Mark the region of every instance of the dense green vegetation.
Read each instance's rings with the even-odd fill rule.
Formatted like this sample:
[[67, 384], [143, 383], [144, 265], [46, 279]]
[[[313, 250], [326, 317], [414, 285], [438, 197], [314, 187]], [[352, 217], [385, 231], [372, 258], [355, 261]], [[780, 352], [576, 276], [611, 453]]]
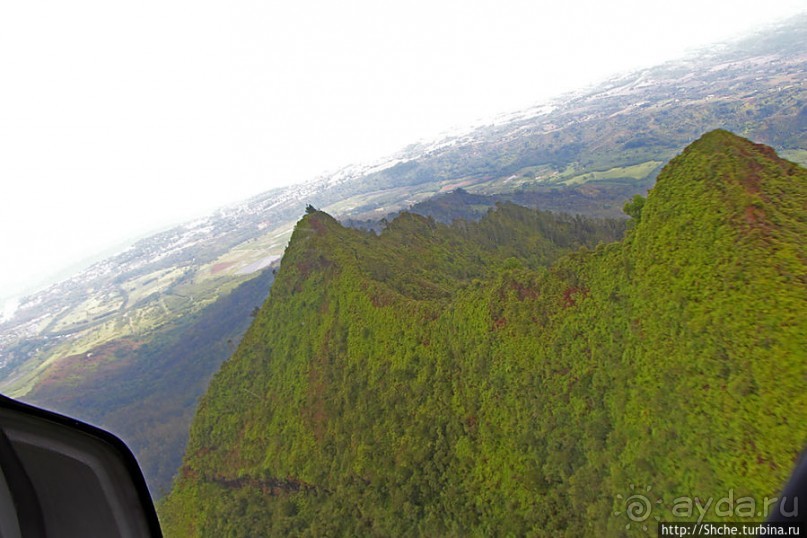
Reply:
[[226, 361], [200, 403], [180, 476], [160, 512], [168, 536], [352, 535], [452, 535], [617, 536], [628, 532], [621, 501], [632, 483], [650, 487], [661, 500], [654, 514], [669, 520], [670, 501], [681, 496], [758, 498], [776, 494], [807, 438], [807, 355], [807, 268], [803, 238], [807, 236], [807, 171], [723, 130], [703, 136], [667, 165], [647, 199], [635, 198], [628, 206], [634, 224], [619, 243], [620, 223], [555, 216], [504, 204], [477, 223], [440, 224], [421, 216], [402, 214], [381, 235], [344, 228], [321, 211], [306, 215], [297, 226], [269, 298], [232, 359]]

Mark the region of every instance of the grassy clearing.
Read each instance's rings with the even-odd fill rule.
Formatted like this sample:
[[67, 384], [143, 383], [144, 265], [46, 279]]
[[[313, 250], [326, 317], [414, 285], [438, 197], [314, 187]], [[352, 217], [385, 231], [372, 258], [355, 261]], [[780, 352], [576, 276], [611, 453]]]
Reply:
[[790, 161], [795, 162], [803, 166], [807, 166], [807, 150], [803, 149], [788, 149], [780, 152], [780, 155], [784, 158]]
[[[289, 223], [282, 226], [273, 228], [265, 234], [254, 239], [244, 242], [198, 270], [194, 279], [194, 285], [200, 285], [209, 280], [215, 280], [222, 277], [231, 277], [240, 275], [243, 270], [249, 266], [273, 256], [281, 257], [293, 231], [294, 223]], [[243, 279], [238, 279], [239, 284]]]
[[576, 175], [564, 180], [563, 183], [568, 185], [579, 184], [595, 181], [602, 181], [622, 179], [642, 180], [646, 178], [663, 163], [659, 161], [648, 161], [639, 164], [623, 167], [616, 167], [602, 171], [594, 171]]
[[325, 211], [338, 217], [349, 214], [353, 218], [359, 219], [382, 218], [393, 212], [406, 209], [412, 205], [427, 199], [454, 183], [459, 183], [463, 180], [451, 180], [420, 185], [381, 190], [353, 197], [331, 205], [321, 208]]
[[174, 267], [173, 268], [165, 269], [148, 274], [126, 283], [123, 288], [129, 295], [128, 305], [135, 305], [140, 301], [153, 294], [163, 292], [185, 274], [185, 268]]

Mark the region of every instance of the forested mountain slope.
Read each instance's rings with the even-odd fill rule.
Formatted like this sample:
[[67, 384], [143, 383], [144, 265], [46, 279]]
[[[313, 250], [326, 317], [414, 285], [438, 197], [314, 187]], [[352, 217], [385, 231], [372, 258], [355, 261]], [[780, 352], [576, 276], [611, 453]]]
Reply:
[[161, 510], [168, 535], [249, 536], [270, 534], [429, 535], [505, 534], [546, 536], [621, 535], [628, 521], [619, 510], [631, 484], [649, 486], [660, 501], [653, 516], [669, 520], [669, 501], [680, 496], [775, 495], [807, 440], [807, 356], [803, 345], [807, 334], [807, 252], [807, 172], [761, 145], [715, 130], [691, 145], [665, 168], [645, 203], [638, 199], [628, 208], [634, 217], [625, 240], [589, 248], [613, 234], [608, 224], [559, 218], [504, 205], [477, 224], [447, 227], [416, 216], [402, 215], [380, 236], [343, 228], [323, 212], [308, 214], [296, 228], [270, 296], [236, 353], [215, 377], [196, 414], [180, 478]]

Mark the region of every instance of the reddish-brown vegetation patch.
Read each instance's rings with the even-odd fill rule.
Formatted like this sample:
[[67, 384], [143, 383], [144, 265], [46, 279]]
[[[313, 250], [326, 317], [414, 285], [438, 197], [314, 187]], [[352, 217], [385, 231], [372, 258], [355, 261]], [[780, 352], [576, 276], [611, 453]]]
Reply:
[[234, 262], [222, 262], [216, 264], [212, 266], [211, 271], [212, 274], [217, 274], [237, 264]]
[[456, 182], [445, 186], [441, 188], [439, 192], [447, 192], [452, 191], [456, 189], [468, 186], [473, 184], [473, 180], [463, 180], [465, 181]]
[[331, 352], [328, 345], [331, 335], [329, 334], [322, 349], [316, 355], [311, 362], [308, 377], [308, 384], [306, 396], [306, 403], [302, 413], [317, 440], [322, 441], [325, 435], [328, 417], [325, 397], [327, 390], [326, 372], [331, 362]]
[[315, 258], [310, 258], [296, 263], [296, 268], [302, 277], [306, 277], [316, 270], [323, 270], [334, 264], [322, 255]]
[[511, 282], [511, 288], [516, 291], [516, 295], [521, 302], [527, 299], [534, 299], [538, 297], [538, 291], [531, 287], [525, 285], [519, 282]]
[[745, 209], [745, 219], [747, 224], [753, 226], [760, 222], [763, 216], [761, 211], [757, 208], [753, 206], [747, 206]]
[[370, 295], [371, 302], [374, 307], [379, 308], [386, 307], [394, 303], [394, 297], [392, 293], [380, 289], [376, 289], [375, 292]]
[[579, 299], [587, 297], [589, 293], [588, 289], [584, 287], [571, 286], [564, 290], [563, 295], [562, 302], [563, 306], [567, 308], [575, 306]]
[[465, 420], [466, 431], [470, 434], [476, 434], [478, 427], [478, 418], [474, 415], [468, 415]]
[[327, 230], [326, 226], [320, 219], [316, 218], [311, 218], [309, 221], [311, 228], [319, 235], [324, 234]]
[[33, 394], [40, 390], [45, 391], [50, 387], [66, 385], [96, 377], [104, 377], [126, 365], [133, 354], [140, 346], [139, 342], [126, 339], [119, 339], [93, 348], [90, 352], [68, 356], [58, 360], [47, 369], [34, 390]]

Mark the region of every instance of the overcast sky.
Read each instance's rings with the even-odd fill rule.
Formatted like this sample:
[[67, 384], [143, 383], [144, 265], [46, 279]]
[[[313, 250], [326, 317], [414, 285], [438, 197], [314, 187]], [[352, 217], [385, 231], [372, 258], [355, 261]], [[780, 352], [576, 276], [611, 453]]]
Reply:
[[806, 0], [616, 1], [411, 0], [393, 3], [380, 0], [337, 1], [170, 0], [126, 2], [106, 0], [24, 0], [0, 6], [0, 298], [7, 297], [70, 263], [146, 231], [185, 219], [277, 186], [308, 180], [325, 171], [388, 154], [412, 142], [480, 118], [525, 107], [618, 72], [671, 59], [693, 47], [729, 38], [763, 24], [807, 9]]

